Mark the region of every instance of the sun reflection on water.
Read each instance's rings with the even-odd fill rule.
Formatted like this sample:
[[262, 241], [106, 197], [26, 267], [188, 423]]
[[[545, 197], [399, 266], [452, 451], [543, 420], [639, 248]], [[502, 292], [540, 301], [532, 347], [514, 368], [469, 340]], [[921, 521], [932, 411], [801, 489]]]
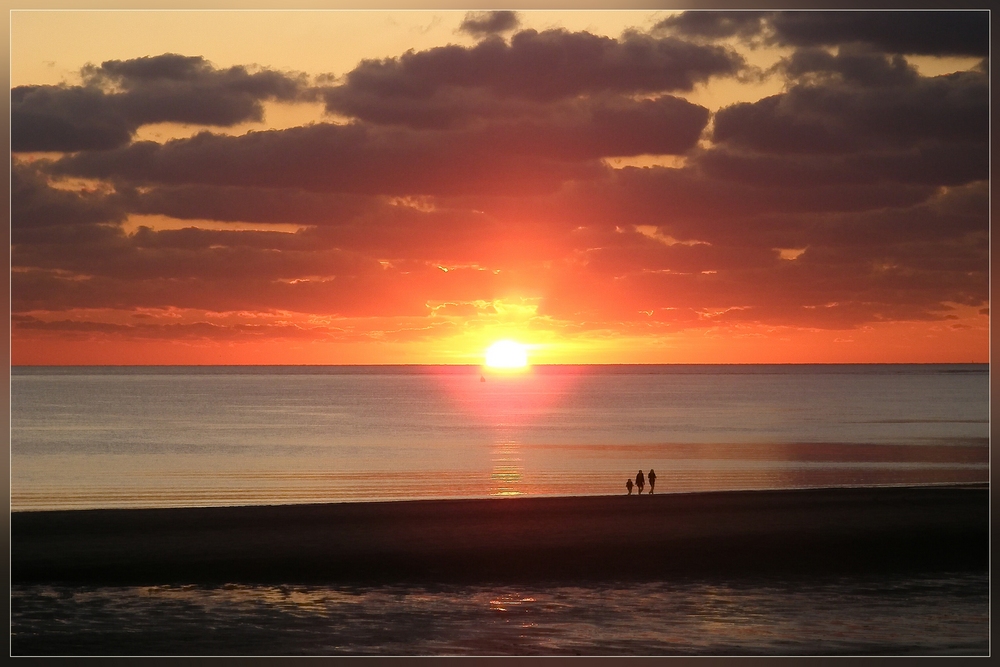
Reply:
[[512, 441], [499, 440], [492, 446], [491, 457], [490, 496], [513, 496], [522, 495], [520, 488], [524, 471], [519, 443]]
[[490, 599], [489, 604], [491, 610], [501, 612], [507, 612], [512, 608], [516, 608], [526, 603], [532, 603], [536, 601], [533, 597], [522, 597], [518, 594], [514, 593], [512, 594], [502, 594]]

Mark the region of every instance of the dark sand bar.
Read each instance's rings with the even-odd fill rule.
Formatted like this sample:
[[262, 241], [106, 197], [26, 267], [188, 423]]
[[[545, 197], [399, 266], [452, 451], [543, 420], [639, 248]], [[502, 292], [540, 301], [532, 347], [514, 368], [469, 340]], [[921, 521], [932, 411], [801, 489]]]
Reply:
[[44, 582], [132, 584], [256, 582], [289, 583], [362, 583], [628, 579], [711, 574], [873, 572], [918, 569], [987, 569], [989, 561], [989, 493], [986, 487], [910, 487], [728, 492], [601, 497], [521, 498], [210, 508], [13, 512], [11, 518], [11, 570], [13, 583]]

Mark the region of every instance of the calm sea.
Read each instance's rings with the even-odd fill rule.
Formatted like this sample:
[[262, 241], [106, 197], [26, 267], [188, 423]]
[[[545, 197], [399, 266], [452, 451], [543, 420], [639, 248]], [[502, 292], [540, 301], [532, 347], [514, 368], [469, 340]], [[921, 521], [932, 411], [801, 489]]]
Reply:
[[516, 495], [595, 495], [625, 493], [624, 481], [640, 469], [657, 471], [657, 492], [679, 491], [988, 481], [988, 365], [795, 366], [643, 366], [539, 367], [522, 374], [486, 373], [475, 367], [25, 367], [12, 369], [11, 444], [11, 503], [14, 510], [295, 503]]
[[[989, 474], [989, 370], [987, 365], [799, 365], [791, 366], [642, 366], [538, 367], [521, 374], [485, 373], [476, 367], [14, 367], [11, 380], [11, 501], [13, 510], [261, 504], [515, 495], [593, 495], [625, 493], [625, 479], [654, 467], [657, 493], [699, 490], [987, 482]], [[587, 587], [526, 587], [494, 586], [345, 588], [312, 586], [128, 587], [14, 586], [11, 592], [12, 650], [15, 654], [872, 654], [988, 653], [989, 649], [989, 578], [987, 573], [922, 573], [889, 578], [692, 580], [637, 583], [596, 582]]]

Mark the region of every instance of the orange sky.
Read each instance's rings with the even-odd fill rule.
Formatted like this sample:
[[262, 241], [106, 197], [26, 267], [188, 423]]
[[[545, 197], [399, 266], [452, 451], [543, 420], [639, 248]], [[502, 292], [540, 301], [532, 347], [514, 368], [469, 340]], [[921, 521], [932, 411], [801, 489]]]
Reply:
[[533, 363], [712, 363], [985, 362], [988, 358], [988, 81], [981, 62], [988, 48], [983, 13], [748, 14], [644, 12], [14, 12], [11, 22], [12, 148], [12, 364], [269, 364], [480, 363], [487, 345], [505, 337], [527, 344]]

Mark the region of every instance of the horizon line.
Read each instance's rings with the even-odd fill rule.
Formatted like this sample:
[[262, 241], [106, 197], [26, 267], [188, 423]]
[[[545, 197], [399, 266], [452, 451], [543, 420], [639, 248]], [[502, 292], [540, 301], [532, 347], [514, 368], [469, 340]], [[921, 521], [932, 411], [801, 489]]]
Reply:
[[[827, 366], [846, 365], [990, 365], [988, 361], [880, 362], [676, 362], [572, 363], [547, 363], [531, 364], [526, 368], [564, 366], [792, 366], [823, 365]], [[142, 367], [159, 368], [182, 367], [328, 367], [418, 367], [439, 366], [462, 367], [485, 367], [484, 363], [342, 363], [316, 364], [260, 364], [249, 363], [245, 364], [10, 364], [10, 368], [81, 367]]]

